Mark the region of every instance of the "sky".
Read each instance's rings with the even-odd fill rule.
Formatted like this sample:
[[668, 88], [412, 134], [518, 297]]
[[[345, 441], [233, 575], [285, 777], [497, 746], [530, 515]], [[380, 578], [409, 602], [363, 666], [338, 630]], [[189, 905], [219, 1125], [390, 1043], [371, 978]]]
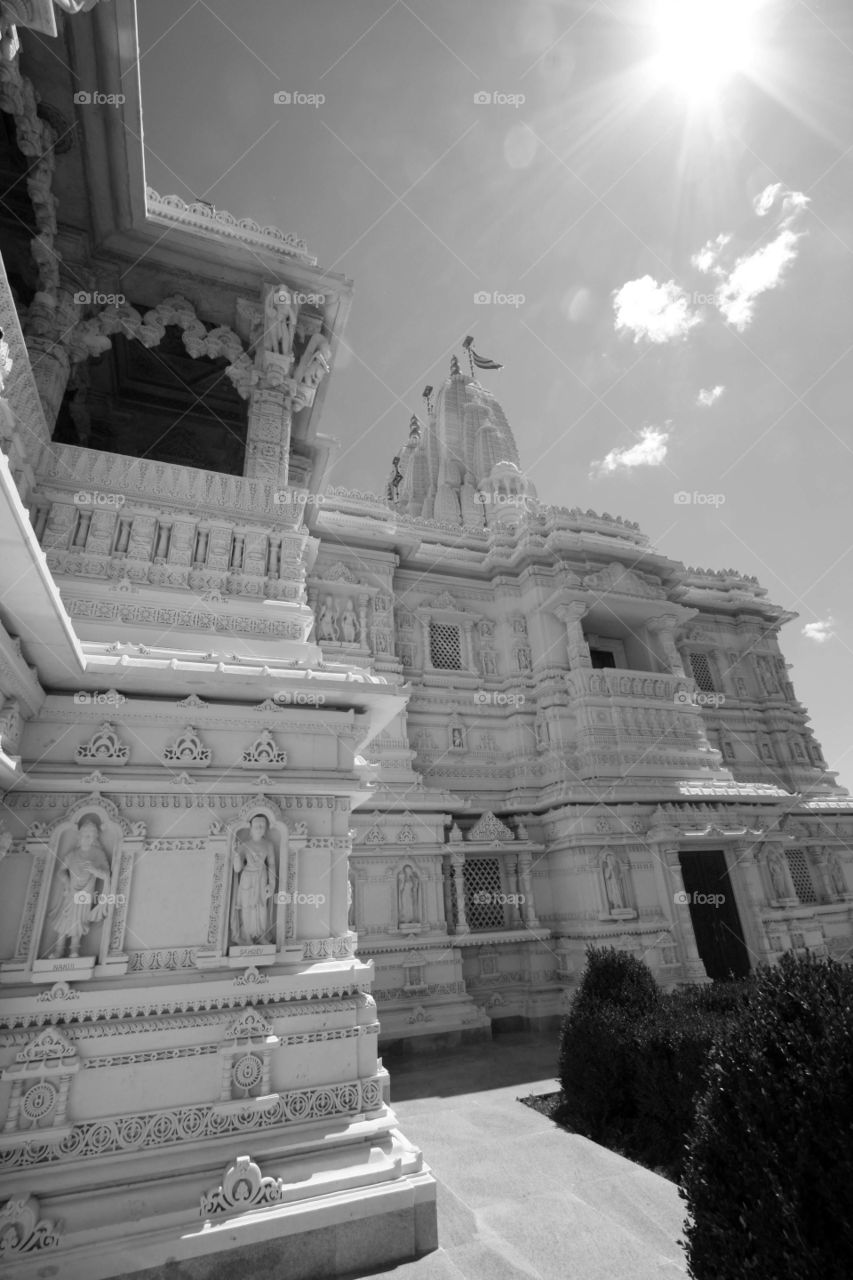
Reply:
[[449, 0], [142, 0], [139, 25], [147, 181], [162, 194], [177, 194], [303, 236], [322, 267], [355, 281], [354, 306], [331, 377], [321, 429], [340, 442], [329, 482], [381, 493], [425, 384], [440, 385], [466, 334], [504, 370], [479, 376], [500, 397], [518, 443], [523, 470], [543, 501], [636, 519], [659, 551], [688, 565], [739, 570], [757, 576], [773, 601], [800, 616], [781, 632], [792, 680], [838, 780], [853, 789], [853, 434], [850, 423], [853, 320], [853, 6], [842, 0]]

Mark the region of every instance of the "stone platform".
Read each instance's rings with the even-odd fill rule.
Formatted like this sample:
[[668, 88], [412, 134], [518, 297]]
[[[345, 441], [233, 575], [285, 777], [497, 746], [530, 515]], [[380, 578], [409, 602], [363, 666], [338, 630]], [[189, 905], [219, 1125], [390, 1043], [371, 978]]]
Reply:
[[418, 1058], [395, 1064], [392, 1079], [393, 1106], [408, 1137], [422, 1147], [438, 1184], [439, 1250], [420, 1260], [380, 1272], [354, 1271], [351, 1277], [370, 1275], [373, 1280], [628, 1280], [667, 1280], [688, 1274], [679, 1243], [685, 1211], [674, 1184], [584, 1138], [564, 1132], [545, 1117], [517, 1101], [518, 1097], [555, 1091], [556, 1041], [512, 1034], [438, 1058]]

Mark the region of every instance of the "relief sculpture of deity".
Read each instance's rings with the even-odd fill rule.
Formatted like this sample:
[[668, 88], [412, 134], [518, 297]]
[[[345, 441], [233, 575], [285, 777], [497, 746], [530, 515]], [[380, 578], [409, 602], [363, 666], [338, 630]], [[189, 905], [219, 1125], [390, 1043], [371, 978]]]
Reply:
[[271, 923], [275, 876], [275, 849], [269, 835], [268, 819], [262, 814], [257, 814], [251, 818], [249, 836], [238, 840], [232, 858], [233, 869], [238, 878], [231, 915], [231, 940], [234, 945], [249, 945], [271, 941]]
[[[111, 872], [107, 853], [101, 841], [100, 826], [94, 817], [83, 818], [78, 827], [78, 837], [74, 845], [58, 859], [61, 869], [59, 879], [62, 897], [48, 919], [57, 935], [50, 958], [63, 959], [67, 947], [70, 958], [78, 958], [82, 939], [88, 932], [91, 924], [103, 920], [107, 910], [105, 891], [110, 881]], [[100, 893], [97, 888], [100, 881], [101, 887]]]

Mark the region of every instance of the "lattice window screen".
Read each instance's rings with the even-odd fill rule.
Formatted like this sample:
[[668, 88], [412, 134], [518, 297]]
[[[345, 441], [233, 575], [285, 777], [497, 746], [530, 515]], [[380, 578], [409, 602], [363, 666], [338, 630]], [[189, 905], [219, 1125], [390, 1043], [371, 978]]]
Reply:
[[464, 867], [465, 907], [469, 927], [472, 931], [503, 928], [505, 921], [504, 906], [501, 900], [504, 895], [499, 858], [477, 858], [466, 860]]
[[699, 689], [704, 692], [715, 692], [715, 685], [708, 657], [701, 653], [690, 653], [689, 657], [693, 677]]
[[806, 855], [802, 850], [790, 849], [786, 853], [789, 868], [797, 895], [801, 903], [816, 903], [818, 899], [808, 862]]
[[430, 641], [430, 654], [432, 666], [437, 669], [462, 670], [460, 627], [454, 625], [432, 622], [429, 627]]

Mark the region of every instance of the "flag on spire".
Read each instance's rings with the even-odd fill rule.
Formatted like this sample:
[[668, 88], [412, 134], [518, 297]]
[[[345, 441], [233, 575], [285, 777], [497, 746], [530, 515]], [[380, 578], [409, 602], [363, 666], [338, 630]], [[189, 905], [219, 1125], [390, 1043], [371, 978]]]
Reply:
[[473, 337], [469, 335], [463, 341], [463, 347], [468, 353], [472, 366], [472, 375], [473, 373], [473, 367], [483, 370], [488, 370], [497, 371], [503, 369], [503, 365], [489, 358], [482, 357], [476, 353], [473, 347]]

